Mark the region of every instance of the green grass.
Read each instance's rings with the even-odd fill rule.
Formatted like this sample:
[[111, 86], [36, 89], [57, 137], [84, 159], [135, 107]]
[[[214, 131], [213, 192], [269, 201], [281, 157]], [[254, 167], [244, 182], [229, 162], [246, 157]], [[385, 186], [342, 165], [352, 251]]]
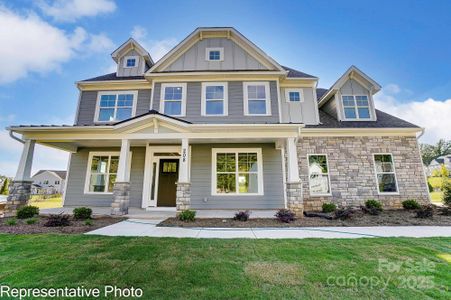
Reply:
[[[399, 299], [450, 299], [449, 285], [451, 281], [451, 238], [408, 239], [404, 238], [345, 239], [263, 240], [244, 240], [149, 238], [108, 237], [74, 235], [0, 235], [0, 283], [18, 287], [62, 287], [67, 285], [74, 287], [81, 285], [89, 288], [110, 285], [139, 287], [144, 290], [144, 299], [272, 299], [280, 298], [315, 299], [378, 299], [382, 298]], [[334, 278], [365, 278], [376, 277], [388, 282], [386, 289], [381, 286], [367, 287], [364, 280], [358, 288], [333, 286]], [[399, 272], [378, 271], [378, 259], [384, 259], [391, 263], [405, 262]], [[430, 280], [434, 286], [430, 288], [401, 288], [406, 278], [415, 284]], [[429, 265], [426, 269], [410, 268], [405, 263]]]
[[62, 207], [62, 198], [61, 196], [52, 198], [45, 199], [40, 195], [33, 195], [29, 201], [29, 205], [37, 206], [41, 209], [52, 208], [57, 208]]
[[[441, 188], [443, 183], [443, 178], [441, 177], [428, 177], [428, 181], [432, 186], [434, 188]], [[447, 178], [448, 181], [451, 182], [451, 178]]]
[[443, 192], [432, 192], [430, 193], [431, 199], [431, 201], [434, 203], [443, 203]]

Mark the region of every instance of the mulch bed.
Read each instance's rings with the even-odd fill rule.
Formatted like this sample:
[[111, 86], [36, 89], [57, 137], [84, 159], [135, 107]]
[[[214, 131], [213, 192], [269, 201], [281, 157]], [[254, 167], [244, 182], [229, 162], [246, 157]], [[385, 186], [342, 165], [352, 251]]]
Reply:
[[84, 233], [122, 221], [126, 219], [121, 217], [113, 217], [105, 216], [93, 217], [92, 221], [92, 225], [86, 225], [84, 220], [75, 220], [71, 218], [69, 226], [55, 227], [45, 227], [44, 225], [47, 220], [47, 216], [40, 216], [35, 224], [28, 225], [25, 220], [17, 219], [17, 225], [10, 225], [6, 224], [7, 220], [14, 219], [10, 217], [6, 218], [0, 218], [0, 233], [19, 234], [28, 234], [51, 233], [74, 234]]
[[207, 218], [197, 219], [193, 222], [185, 222], [181, 221], [176, 218], [169, 218], [161, 222], [156, 226], [169, 227], [213, 227], [232, 228], [277, 227], [318, 227], [337, 226], [352, 227], [377, 226], [451, 226], [451, 216], [441, 215], [440, 209], [434, 207], [434, 214], [432, 218], [427, 218], [423, 219], [415, 217], [416, 213], [414, 211], [402, 210], [385, 210], [379, 215], [369, 215], [360, 210], [356, 210], [350, 219], [344, 220], [329, 220], [318, 217], [307, 217], [299, 218], [291, 223], [282, 223], [276, 219], [252, 218], [252, 213], [250, 218], [247, 222], [237, 221], [230, 218]]

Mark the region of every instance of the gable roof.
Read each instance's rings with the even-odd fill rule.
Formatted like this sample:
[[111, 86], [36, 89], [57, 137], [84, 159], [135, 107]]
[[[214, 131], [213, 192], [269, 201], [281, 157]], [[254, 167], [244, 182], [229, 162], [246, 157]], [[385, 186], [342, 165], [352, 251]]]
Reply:
[[240, 42], [248, 47], [247, 51], [252, 55], [257, 58], [257, 57], [268, 65], [272, 65], [274, 70], [285, 71], [283, 67], [279, 64], [262, 50], [233, 27], [199, 27], [190, 34], [152, 66], [146, 73], [161, 72], [158, 68], [173, 58], [176, 59], [185, 52], [196, 42], [204, 38], [207, 38], [209, 34], [219, 33], [223, 33], [230, 39]]
[[129, 38], [129, 39], [116, 49], [111, 55], [113, 59], [117, 64], [120, 58], [128, 52], [127, 50], [132, 49], [136, 50], [139, 54], [143, 56], [147, 63], [151, 66], [155, 63], [154, 62], [149, 53], [134, 39], [133, 38]]
[[39, 171], [35, 173], [32, 177], [34, 177], [45, 172], [49, 172], [52, 173], [61, 179], [64, 180], [66, 179], [66, 174], [67, 172], [63, 170], [39, 170]]
[[365, 81], [370, 85], [373, 90], [373, 94], [378, 92], [382, 87], [375, 81], [355, 66], [353, 64], [321, 97], [318, 102], [319, 107], [326, 103], [330, 96], [334, 95], [337, 90], [339, 90], [348, 79], [353, 79], [360, 78]]
[[151, 115], [158, 116], [165, 118], [167, 118], [175, 121], [184, 123], [188, 124], [192, 124], [191, 122], [175, 117], [161, 113], [153, 109], [145, 113], [119, 122], [113, 124], [115, 127], [115, 125], [119, 125], [125, 123]]

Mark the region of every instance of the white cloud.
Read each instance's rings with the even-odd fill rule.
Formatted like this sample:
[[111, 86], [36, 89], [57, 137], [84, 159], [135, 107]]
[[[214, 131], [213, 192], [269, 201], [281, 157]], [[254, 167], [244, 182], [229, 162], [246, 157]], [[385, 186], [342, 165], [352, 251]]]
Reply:
[[60, 69], [61, 64], [68, 61], [77, 54], [86, 53], [100, 52], [111, 49], [113, 44], [104, 34], [94, 35], [87, 32], [82, 28], [78, 26], [72, 33], [68, 33], [46, 22], [34, 14], [20, 15], [4, 7], [0, 7], [0, 44], [3, 45], [0, 49], [0, 84], [11, 82], [24, 77], [31, 72], [44, 73]]
[[374, 96], [376, 107], [383, 111], [425, 128], [425, 133], [421, 139], [421, 142], [430, 143], [434, 143], [442, 138], [447, 139], [451, 139], [451, 111], [451, 99], [441, 101], [430, 98], [422, 101], [401, 102], [397, 100], [394, 94], [398, 94], [401, 90], [399, 87], [393, 88], [394, 85], [389, 85], [388, 91], [385, 86], [379, 93]]
[[157, 61], [165, 55], [170, 50], [177, 44], [177, 40], [174, 38], [169, 38], [161, 40], [154, 40], [148, 39], [148, 35], [147, 30], [143, 27], [138, 25], [133, 27], [131, 34], [131, 36], [141, 44], [150, 54], [153, 60]]
[[64, 22], [73, 22], [82, 17], [92, 17], [101, 14], [113, 13], [116, 9], [116, 5], [114, 1], [110, 0], [58, 0], [52, 1], [42, 0], [37, 3], [38, 7], [41, 9], [44, 14], [53, 18], [54, 20]]

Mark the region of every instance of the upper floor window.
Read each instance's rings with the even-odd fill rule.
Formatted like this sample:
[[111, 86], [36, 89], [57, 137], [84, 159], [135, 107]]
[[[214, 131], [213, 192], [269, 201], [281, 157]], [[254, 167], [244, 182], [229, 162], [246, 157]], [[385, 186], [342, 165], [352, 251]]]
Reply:
[[178, 84], [171, 84], [162, 84], [161, 91], [160, 111], [165, 114], [173, 116], [184, 116], [186, 111], [186, 83]]
[[342, 98], [344, 113], [345, 119], [370, 119], [370, 112], [368, 96], [364, 95], [357, 96], [347, 95], [343, 95]]
[[271, 114], [270, 105], [270, 101], [269, 82], [243, 82], [244, 100], [244, 115], [255, 116], [266, 116]]
[[287, 102], [303, 102], [303, 94], [302, 89], [286, 89], [285, 92], [285, 97]]
[[391, 154], [374, 154], [375, 170], [376, 175], [378, 192], [381, 194], [392, 193], [397, 193], [398, 191], [396, 175], [394, 165], [393, 158]]
[[124, 67], [127, 68], [132, 68], [136, 66], [137, 65], [138, 57], [136, 56], [126, 56], [124, 59]]
[[227, 102], [228, 102], [227, 95], [227, 83], [202, 83], [202, 116], [225, 116], [229, 113], [227, 111], [228, 107]]
[[206, 60], [209, 61], [223, 61], [224, 59], [224, 48], [206, 48]]
[[60, 181], [56, 180], [55, 183], [56, 185], [60, 184]]
[[96, 113], [96, 121], [101, 122], [106, 122], [121, 121], [132, 117], [135, 113], [136, 105], [137, 92], [131, 91], [123, 91], [119, 92], [103, 92], [99, 93], [98, 105]]

